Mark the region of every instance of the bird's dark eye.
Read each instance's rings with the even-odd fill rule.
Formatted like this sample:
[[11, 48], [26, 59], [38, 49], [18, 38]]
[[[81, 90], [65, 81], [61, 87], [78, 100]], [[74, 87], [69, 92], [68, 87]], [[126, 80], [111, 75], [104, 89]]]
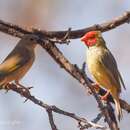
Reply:
[[34, 39], [32, 38], [29, 39], [32, 41], [34, 41]]

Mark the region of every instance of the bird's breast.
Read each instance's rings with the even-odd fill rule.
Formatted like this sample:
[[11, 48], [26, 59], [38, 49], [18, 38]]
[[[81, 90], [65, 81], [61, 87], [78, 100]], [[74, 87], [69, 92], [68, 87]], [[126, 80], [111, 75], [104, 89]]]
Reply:
[[99, 83], [102, 84], [101, 81], [102, 83], [101, 79], [107, 80], [108, 79], [104, 77], [106, 76], [103, 65], [102, 66], [101, 62], [100, 58], [101, 60], [102, 50], [99, 49], [101, 48], [97, 49], [99, 48], [94, 48], [87, 51], [87, 63], [89, 72], [93, 75], [94, 79]]
[[88, 49], [87, 52], [87, 60], [88, 68], [89, 70], [92, 74], [96, 72], [97, 73], [100, 69], [101, 67], [100, 58], [102, 54], [101, 50], [96, 48], [92, 48], [94, 49]]

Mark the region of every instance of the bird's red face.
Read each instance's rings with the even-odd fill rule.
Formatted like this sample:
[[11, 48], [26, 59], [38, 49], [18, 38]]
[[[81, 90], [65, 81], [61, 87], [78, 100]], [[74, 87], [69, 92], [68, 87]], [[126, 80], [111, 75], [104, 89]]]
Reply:
[[91, 31], [87, 33], [81, 38], [81, 42], [82, 40], [88, 47], [91, 46], [95, 45], [97, 41], [98, 33], [98, 31]]

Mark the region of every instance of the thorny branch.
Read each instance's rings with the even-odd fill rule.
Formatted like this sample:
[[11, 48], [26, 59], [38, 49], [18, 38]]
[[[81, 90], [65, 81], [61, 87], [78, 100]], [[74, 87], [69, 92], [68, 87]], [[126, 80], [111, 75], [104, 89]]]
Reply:
[[[84, 75], [80, 70], [79, 68], [69, 62], [60, 51], [56, 46], [55, 43], [60, 40], [62, 41], [57, 43], [61, 43], [64, 38], [66, 38], [66, 40], [70, 39], [74, 39], [79, 38], [85, 34], [86, 32], [94, 30], [99, 30], [103, 32], [113, 29], [125, 23], [129, 23], [130, 19], [130, 12], [125, 12], [124, 14], [108, 22], [103, 23], [101, 24], [97, 24], [83, 29], [71, 31], [42, 31], [38, 29], [32, 29], [34, 28], [26, 29], [28, 28], [23, 28], [19, 26], [4, 22], [1, 19], [0, 22], [0, 31], [20, 38], [25, 34], [29, 33], [38, 35], [43, 41], [41, 45], [58, 64], [63, 68], [76, 79], [86, 88], [87, 87], [89, 87], [93, 93], [97, 101], [100, 105], [100, 107], [104, 115], [105, 116], [111, 130], [117, 130], [118, 128], [112, 125], [111, 120], [111, 119], [107, 119], [108, 117], [109, 118], [109, 112], [106, 108], [105, 111], [107, 112], [103, 112], [104, 110], [102, 107], [102, 105], [97, 95], [94, 91], [91, 84], [93, 81], [87, 77], [87, 79]], [[126, 102], [121, 99], [120, 98], [121, 107], [128, 112], [130, 112], [130, 105]], [[57, 129], [54, 123], [54, 121], [52, 117], [51, 118], [52, 113], [50, 114], [49, 112], [49, 119], [51, 119], [51, 121], [50, 123], [53, 128]], [[102, 95], [107, 92], [104, 91], [106, 90], [101, 89], [100, 88], [99, 94]], [[113, 102], [111, 95], [109, 95], [109, 102]], [[41, 106], [38, 101], [34, 99], [35, 103]], [[54, 110], [56, 109], [52, 110], [55, 112]], [[30, 98], [29, 99], [32, 101]]]

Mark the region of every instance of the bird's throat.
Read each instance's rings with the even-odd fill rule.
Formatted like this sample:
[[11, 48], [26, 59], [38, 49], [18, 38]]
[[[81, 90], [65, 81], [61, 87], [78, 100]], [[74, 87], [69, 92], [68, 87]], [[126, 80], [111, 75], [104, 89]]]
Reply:
[[94, 39], [89, 39], [86, 43], [87, 46], [89, 47], [95, 45], [97, 41], [96, 38]]

